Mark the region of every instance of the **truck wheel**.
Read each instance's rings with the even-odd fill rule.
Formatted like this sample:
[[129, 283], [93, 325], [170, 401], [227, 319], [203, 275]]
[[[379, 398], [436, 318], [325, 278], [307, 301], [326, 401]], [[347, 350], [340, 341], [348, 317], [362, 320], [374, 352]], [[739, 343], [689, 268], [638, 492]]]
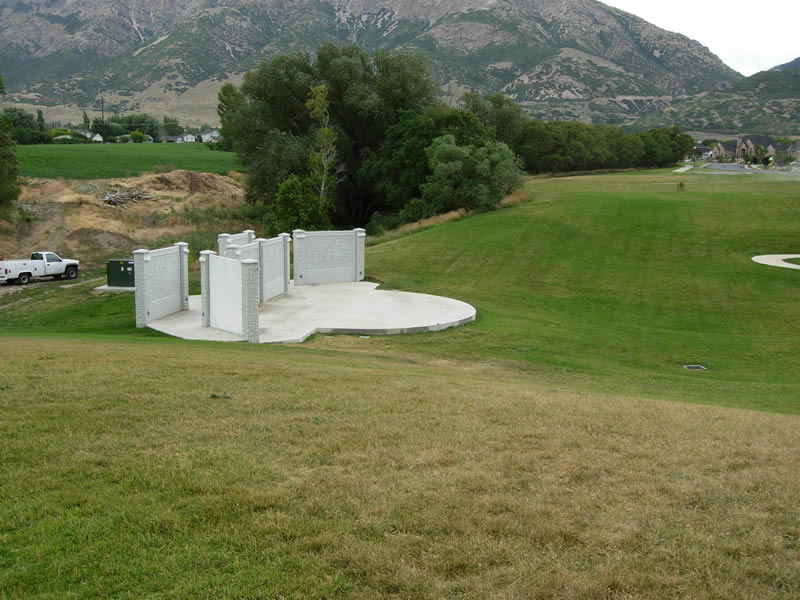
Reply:
[[68, 280], [69, 279], [74, 279], [76, 278], [78, 273], [76, 268], [73, 266], [71, 266], [66, 268], [65, 274]]
[[17, 281], [19, 284], [24, 285], [28, 284], [30, 281], [30, 275], [26, 273], [23, 273], [18, 276]]

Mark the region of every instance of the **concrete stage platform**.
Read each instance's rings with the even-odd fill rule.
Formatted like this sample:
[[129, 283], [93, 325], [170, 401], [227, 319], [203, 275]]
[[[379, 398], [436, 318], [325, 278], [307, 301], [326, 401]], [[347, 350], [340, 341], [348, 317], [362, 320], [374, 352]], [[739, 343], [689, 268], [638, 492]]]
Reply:
[[[475, 320], [476, 310], [469, 304], [445, 297], [397, 291], [376, 290], [378, 284], [365, 282], [294, 286], [292, 282], [286, 295], [274, 299], [260, 306], [259, 313], [260, 343], [300, 343], [315, 333], [341, 333], [371, 335], [381, 335], [435, 331], [464, 324]], [[201, 296], [190, 296], [189, 309], [151, 322], [148, 326], [156, 330], [185, 339], [215, 341], [245, 341], [243, 337], [216, 329], [201, 327]]]
[[800, 264], [797, 264], [786, 262], [787, 259], [800, 259], [800, 254], [783, 254], [781, 255], [761, 255], [753, 257], [752, 260], [757, 263], [772, 266], [800, 270]]

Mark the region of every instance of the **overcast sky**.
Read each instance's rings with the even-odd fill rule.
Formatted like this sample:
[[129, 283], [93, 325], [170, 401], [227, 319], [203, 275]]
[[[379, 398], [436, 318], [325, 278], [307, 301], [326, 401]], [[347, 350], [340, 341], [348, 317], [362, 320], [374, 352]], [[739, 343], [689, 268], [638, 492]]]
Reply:
[[800, 0], [726, 0], [722, 1], [706, 0], [600, 0], [606, 4], [630, 12], [664, 29], [682, 34], [699, 42], [708, 48], [730, 67], [747, 76], [788, 62], [800, 56]]

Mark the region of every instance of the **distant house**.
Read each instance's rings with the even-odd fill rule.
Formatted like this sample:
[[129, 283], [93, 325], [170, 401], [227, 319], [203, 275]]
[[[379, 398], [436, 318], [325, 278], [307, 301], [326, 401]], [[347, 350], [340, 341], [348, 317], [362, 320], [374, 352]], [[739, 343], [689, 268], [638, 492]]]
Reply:
[[209, 131], [201, 133], [199, 137], [203, 143], [214, 142], [219, 142], [222, 138], [220, 133], [218, 129], [214, 129]]
[[196, 141], [196, 137], [192, 134], [187, 133], [176, 136], [164, 136], [162, 141], [169, 143], [191, 143]]
[[712, 149], [702, 144], [698, 144], [694, 146], [694, 159], [707, 160], [711, 159], [712, 155]]
[[739, 144], [738, 140], [719, 141], [712, 149], [712, 159], [717, 160], [723, 159], [730, 160], [736, 158], [738, 148]]
[[718, 160], [722, 158], [748, 160], [755, 156], [759, 146], [764, 148], [766, 157], [771, 157], [780, 151], [800, 159], [800, 140], [790, 144], [779, 142], [766, 135], [746, 135], [730, 141], [718, 142], [711, 150], [713, 159]]
[[103, 143], [103, 137], [98, 133], [96, 134], [95, 134], [91, 137], [91, 141], [94, 142]]
[[766, 150], [766, 156], [774, 156], [777, 150], [775, 144], [777, 143], [771, 137], [763, 135], [748, 135], [738, 139], [736, 158], [746, 159], [755, 155], [758, 147], [761, 146]]

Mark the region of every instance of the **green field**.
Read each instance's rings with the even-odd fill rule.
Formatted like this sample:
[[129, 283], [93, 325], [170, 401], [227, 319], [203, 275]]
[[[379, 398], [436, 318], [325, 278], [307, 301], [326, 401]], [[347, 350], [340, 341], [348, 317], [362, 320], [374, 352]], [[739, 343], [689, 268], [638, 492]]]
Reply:
[[20, 175], [24, 177], [86, 179], [114, 178], [135, 176], [155, 170], [170, 170], [179, 169], [224, 174], [240, 168], [233, 153], [209, 150], [204, 144], [176, 144], [158, 143], [154, 144], [109, 144], [16, 146], [16, 151], [18, 158]]
[[[800, 596], [800, 439], [797, 435], [800, 408], [798, 271], [753, 264], [752, 255], [799, 252], [800, 186], [795, 180], [658, 172], [529, 180], [530, 202], [378, 242], [367, 249], [367, 275], [388, 287], [453, 296], [471, 303], [479, 310], [475, 324], [437, 333], [390, 337], [316, 336], [304, 345], [280, 346], [186, 342], [134, 327], [133, 296], [92, 294], [99, 273], [83, 273], [78, 286], [42, 282], [0, 298], [0, 589], [0, 598], [694, 598], [795, 598]], [[709, 370], [691, 373], [681, 366], [698, 362]]]

